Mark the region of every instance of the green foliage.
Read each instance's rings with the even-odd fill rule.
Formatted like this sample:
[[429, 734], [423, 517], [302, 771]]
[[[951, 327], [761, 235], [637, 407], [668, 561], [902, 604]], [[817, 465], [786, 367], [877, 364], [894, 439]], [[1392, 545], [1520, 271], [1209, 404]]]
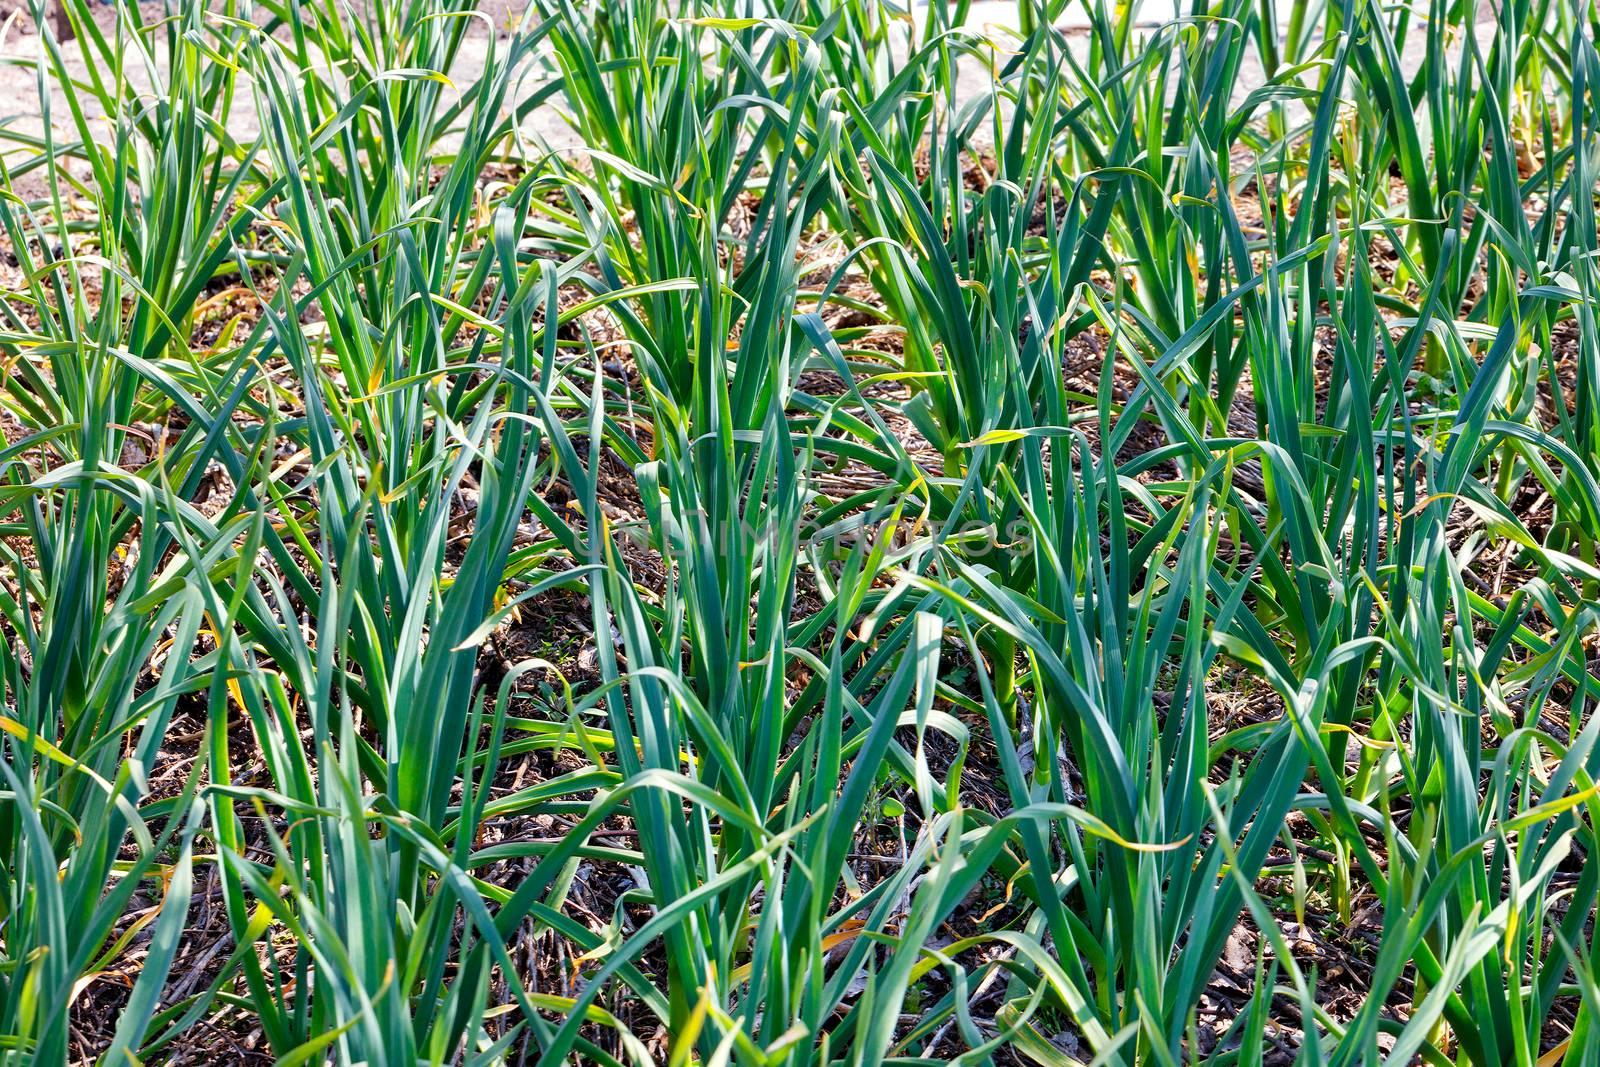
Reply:
[[[1600, 596], [1600, 65], [1593, 9], [1564, 0], [1477, 4], [1200, 0], [1174, 18], [1150, 5], [1020, 0], [1012, 30], [982, 27], [991, 6], [875, 0], [535, 0], [509, 15], [461, 1], [168, 0], [164, 8], [61, 0], [5, 58], [36, 81], [43, 131], [0, 123], [0, 401], [0, 1064], [165, 1063], [190, 1045], [224, 1058], [243, 1034], [277, 1064], [1141, 1065], [1600, 1065], [1596, 949]], [[1320, 969], [1303, 931], [1356, 946], [1359, 974]], [[1221, 967], [1244, 991], [1218, 1010]]]

